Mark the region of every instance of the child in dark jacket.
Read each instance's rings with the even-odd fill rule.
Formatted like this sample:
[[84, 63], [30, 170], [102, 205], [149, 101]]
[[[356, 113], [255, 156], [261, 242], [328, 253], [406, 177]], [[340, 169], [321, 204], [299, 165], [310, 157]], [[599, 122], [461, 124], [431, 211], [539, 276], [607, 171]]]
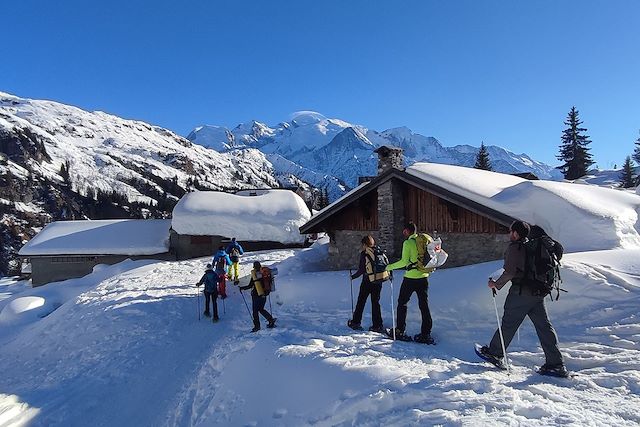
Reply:
[[218, 288], [219, 276], [213, 270], [211, 264], [207, 264], [205, 273], [196, 285], [198, 287], [204, 283], [205, 308], [204, 315], [207, 317], [211, 317], [209, 309], [211, 300], [213, 307], [213, 321], [215, 322], [219, 320], [217, 304]]
[[267, 297], [263, 289], [262, 282], [261, 266], [260, 262], [256, 261], [253, 264], [253, 269], [251, 272], [250, 282], [247, 286], [241, 287], [239, 291], [251, 289], [253, 316], [254, 327], [251, 332], [257, 332], [261, 327], [259, 318], [259, 314], [262, 314], [268, 322], [267, 327], [270, 328], [274, 328], [277, 318], [275, 318], [264, 308], [266, 303]]

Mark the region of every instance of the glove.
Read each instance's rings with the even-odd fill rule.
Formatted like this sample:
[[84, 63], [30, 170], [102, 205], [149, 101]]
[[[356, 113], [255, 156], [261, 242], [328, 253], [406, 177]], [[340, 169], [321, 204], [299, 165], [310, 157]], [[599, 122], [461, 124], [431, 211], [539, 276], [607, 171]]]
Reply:
[[357, 277], [354, 275], [349, 276], [351, 277], [351, 280], [355, 280]]

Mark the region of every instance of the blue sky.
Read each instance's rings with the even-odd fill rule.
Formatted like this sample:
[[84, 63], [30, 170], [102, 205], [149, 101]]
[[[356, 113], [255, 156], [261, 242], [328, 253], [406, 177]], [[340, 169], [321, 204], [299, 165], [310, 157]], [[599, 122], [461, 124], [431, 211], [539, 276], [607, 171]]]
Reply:
[[0, 90], [28, 98], [49, 99], [162, 125], [184, 135], [200, 123], [231, 126], [254, 118], [272, 125], [287, 119], [294, 110], [313, 110], [378, 130], [405, 125], [419, 133], [438, 138], [444, 145], [492, 143], [552, 164], [559, 164], [555, 158], [564, 121], [571, 106], [576, 106], [592, 140], [591, 151], [600, 167], [620, 166], [640, 133], [640, 2], [635, 0], [605, 1], [361, 1], [132, 1], [43, 1], [22, 0], [2, 3], [3, 29], [0, 50]]

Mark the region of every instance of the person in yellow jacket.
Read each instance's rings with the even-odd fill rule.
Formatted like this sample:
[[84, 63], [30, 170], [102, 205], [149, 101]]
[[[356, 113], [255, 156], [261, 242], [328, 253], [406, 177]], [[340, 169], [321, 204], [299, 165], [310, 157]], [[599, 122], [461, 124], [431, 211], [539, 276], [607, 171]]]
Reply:
[[431, 336], [432, 324], [432, 319], [429, 308], [428, 301], [428, 279], [429, 273], [417, 270], [418, 252], [416, 241], [417, 235], [417, 227], [412, 221], [404, 225], [403, 235], [406, 239], [403, 244], [401, 259], [394, 263], [390, 264], [386, 267], [387, 271], [406, 268], [406, 272], [400, 288], [397, 304], [397, 322], [395, 334], [396, 339], [405, 340], [411, 340], [411, 338], [405, 334], [407, 310], [407, 304], [415, 291], [418, 299], [418, 303], [422, 318], [421, 332], [412, 338], [415, 341], [428, 344], [434, 344], [435, 342]]
[[267, 297], [263, 287], [262, 280], [261, 265], [259, 261], [255, 261], [253, 264], [253, 269], [251, 272], [250, 281], [248, 285], [239, 287], [240, 291], [251, 289], [253, 316], [254, 327], [251, 332], [258, 332], [261, 328], [259, 314], [262, 314], [268, 322], [267, 328], [274, 328], [277, 318], [274, 318], [265, 308]]

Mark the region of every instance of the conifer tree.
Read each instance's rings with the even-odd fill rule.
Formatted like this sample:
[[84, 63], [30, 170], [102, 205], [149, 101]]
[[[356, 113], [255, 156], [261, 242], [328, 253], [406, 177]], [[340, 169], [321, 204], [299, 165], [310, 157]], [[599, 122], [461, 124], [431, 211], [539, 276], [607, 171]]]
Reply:
[[633, 166], [634, 168], [633, 162], [631, 156], [627, 156], [623, 165], [622, 171], [620, 175], [620, 186], [624, 188], [629, 188], [634, 187], [636, 182], [636, 178], [634, 175]]
[[588, 168], [594, 164], [588, 146], [590, 142], [588, 135], [583, 134], [588, 130], [579, 126], [583, 123], [578, 117], [579, 112], [575, 107], [572, 107], [564, 124], [568, 126], [562, 133], [560, 152], [557, 158], [565, 163], [557, 168], [563, 172], [565, 179], [574, 180], [586, 175]]
[[479, 169], [491, 171], [492, 167], [490, 161], [489, 154], [483, 141], [476, 157], [476, 161], [474, 167], [474, 168]]
[[633, 160], [637, 163], [640, 164], [640, 137], [636, 140], [635, 145], [635, 147], [634, 152], [632, 156]]

